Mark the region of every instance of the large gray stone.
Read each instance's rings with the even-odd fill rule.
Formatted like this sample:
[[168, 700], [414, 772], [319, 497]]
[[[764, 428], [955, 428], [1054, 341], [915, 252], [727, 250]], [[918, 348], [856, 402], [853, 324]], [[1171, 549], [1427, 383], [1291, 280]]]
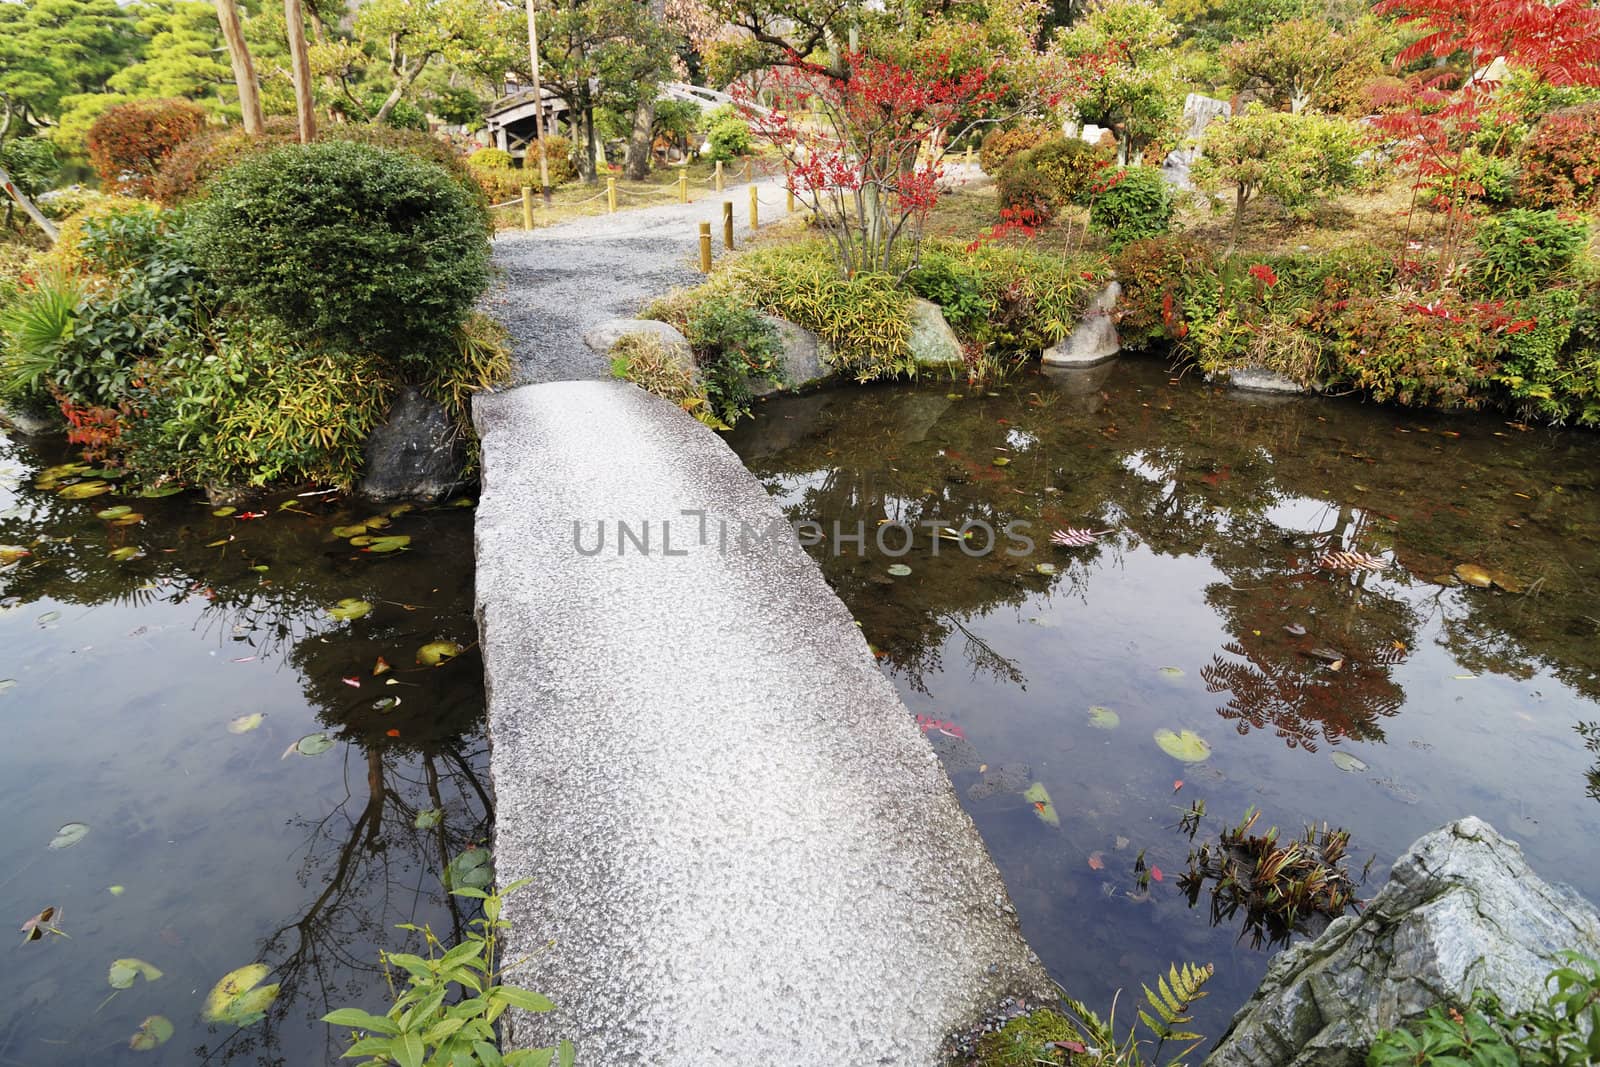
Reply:
[[1317, 939], [1289, 948], [1273, 961], [1262, 983], [1205, 1063], [1217, 1067], [1359, 1067], [1376, 1033], [1419, 1017], [1431, 1006], [1445, 1000], [1469, 1000], [1475, 991], [1493, 991], [1511, 1011], [1527, 1007], [1542, 993], [1545, 977], [1565, 948], [1600, 956], [1600, 914], [1572, 889], [1543, 882], [1526, 863], [1519, 847], [1479, 819], [1468, 817], [1422, 837], [1396, 862], [1389, 881], [1360, 914], [1335, 920]]
[[1186, 96], [1183, 110], [1184, 138], [1179, 147], [1167, 154], [1162, 163], [1161, 170], [1164, 177], [1174, 186], [1187, 190], [1193, 188], [1190, 173], [1193, 163], [1203, 155], [1204, 132], [1211, 123], [1232, 114], [1232, 105], [1226, 101], [1191, 92]]
[[31, 436], [45, 434], [61, 429], [64, 421], [56, 414], [31, 412], [23, 408], [12, 408], [0, 407], [0, 426], [8, 427], [23, 435]]
[[939, 306], [927, 300], [913, 298], [909, 312], [910, 330], [909, 349], [918, 367], [936, 369], [965, 364], [960, 341], [945, 319]]
[[658, 338], [666, 351], [678, 357], [687, 364], [692, 366], [693, 362], [691, 347], [682, 333], [670, 324], [655, 320], [618, 318], [604, 321], [587, 329], [583, 334], [583, 340], [591, 350], [607, 356], [616, 342], [625, 336], [642, 334]]
[[1299, 395], [1307, 393], [1307, 389], [1292, 379], [1278, 372], [1259, 367], [1246, 367], [1230, 370], [1227, 374], [1228, 381], [1234, 388], [1250, 392], [1286, 395]]
[[1121, 292], [1120, 284], [1113, 279], [1090, 304], [1082, 318], [1067, 337], [1044, 350], [1041, 358], [1045, 364], [1062, 367], [1090, 367], [1114, 358], [1122, 349], [1113, 314], [1117, 300]]
[[[558, 382], [475, 398], [485, 478], [476, 520], [478, 613], [488, 693], [498, 880], [535, 879], [532, 888], [511, 898], [505, 959], [531, 958], [510, 979], [550, 995], [558, 1009], [540, 1016], [513, 1012], [508, 1049], [572, 1038], [586, 1067], [790, 1064], [935, 1065], [946, 1033], [978, 1020], [1002, 995], [1046, 993], [1048, 978], [1023, 942], [1002, 881], [936, 757], [817, 567], [788, 531], [782, 511], [723, 441], [675, 406], [623, 383]], [[617, 519], [639, 536], [648, 521], [651, 552], [618, 549]], [[574, 546], [575, 521], [587, 551], [605, 521], [605, 550], [587, 557]], [[740, 543], [741, 524], [762, 531], [775, 532]]]
[[834, 374], [829, 348], [817, 334], [787, 320], [763, 313], [760, 317], [776, 330], [781, 347], [782, 375], [780, 382], [752, 379], [749, 384], [754, 395], [762, 396], [785, 390], [799, 390], [825, 382]]
[[361, 496], [374, 501], [405, 499], [435, 499], [461, 487], [467, 455], [462, 431], [441, 405], [409, 386], [398, 392], [383, 423], [374, 430], [365, 444], [363, 475], [356, 489]]

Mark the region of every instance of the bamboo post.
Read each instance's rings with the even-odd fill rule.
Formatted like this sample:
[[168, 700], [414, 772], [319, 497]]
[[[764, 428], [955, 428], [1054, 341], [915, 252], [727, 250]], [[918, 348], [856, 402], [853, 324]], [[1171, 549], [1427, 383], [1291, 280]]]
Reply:
[[744, 182], [749, 183], [754, 180], [753, 171], [753, 159], [747, 158], [744, 170]]
[[749, 214], [750, 228], [753, 232], [759, 228], [758, 205], [758, 191], [756, 185], [749, 185]]
[[609, 212], [614, 213], [618, 210], [616, 179], [614, 176], [608, 176], [607, 181], [607, 200]]
[[973, 149], [970, 143], [965, 147], [965, 163], [970, 166], [973, 161]]
[[700, 268], [702, 273], [709, 274], [711, 270], [712, 258], [712, 247], [711, 224], [707, 222], [700, 222], [699, 227], [699, 234], [698, 238], [699, 244]]
[[793, 189], [790, 187], [786, 189], [786, 209], [787, 213], [793, 213], [795, 209], [795, 202]]
[[724, 190], [724, 165], [722, 160], [715, 161], [714, 184], [715, 191], [720, 192]]
[[689, 199], [687, 170], [680, 173], [679, 184], [679, 197], [680, 203], [688, 203]]
[[521, 200], [524, 230], [529, 231], [533, 230], [533, 209], [532, 188], [528, 186], [521, 186]]
[[734, 228], [733, 205], [732, 201], [723, 201], [723, 227], [724, 247], [729, 250], [734, 249]]

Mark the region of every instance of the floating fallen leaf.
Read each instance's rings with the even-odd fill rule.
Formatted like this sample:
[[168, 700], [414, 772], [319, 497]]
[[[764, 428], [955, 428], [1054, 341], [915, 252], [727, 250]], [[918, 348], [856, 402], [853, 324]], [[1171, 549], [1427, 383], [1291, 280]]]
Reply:
[[1088, 857], [1088, 866], [1093, 870], [1103, 870], [1105, 865], [1102, 852], [1094, 851]]
[[1361, 571], [1381, 572], [1388, 566], [1381, 557], [1361, 552], [1336, 550], [1325, 553], [1314, 562], [1315, 569], [1349, 573]]
[[231, 734], [242, 734], [254, 730], [261, 725], [265, 717], [263, 713], [258, 712], [238, 716], [230, 721], [227, 728]]
[[1479, 588], [1489, 589], [1494, 583], [1490, 572], [1484, 567], [1469, 563], [1464, 563], [1455, 567], [1453, 572], [1457, 578], [1466, 584]]
[[1035, 812], [1041, 821], [1051, 826], [1059, 826], [1060, 822], [1058, 813], [1045, 786], [1041, 783], [1035, 782], [1029, 786], [1022, 796], [1033, 805]]
[[302, 737], [291, 746], [290, 752], [310, 757], [321, 754], [332, 748], [336, 742], [325, 732], [316, 732]]
[[244, 1027], [260, 1020], [279, 992], [279, 984], [259, 985], [271, 970], [265, 963], [254, 963], [231, 972], [218, 982], [208, 995], [202, 1013], [203, 1018], [208, 1022]]
[[909, 576], [912, 572], [912, 568], [907, 565], [898, 563], [890, 565], [887, 569], [887, 573], [893, 576], [898, 577]]
[[0, 678], [0, 693], [13, 688], [18, 684], [16, 679], [10, 678]]
[[1036, 573], [1047, 576], [1057, 573], [1057, 566], [1051, 563], [1039, 563], [1034, 568]]
[[391, 737], [399, 737], [401, 733], [399, 729], [390, 729], [386, 732], [386, 736]]
[[1330, 754], [1330, 759], [1337, 768], [1343, 771], [1351, 773], [1359, 773], [1364, 772], [1368, 769], [1368, 765], [1358, 758], [1351, 754], [1343, 751], [1335, 751]]
[[991, 461], [992, 465], [998, 467], [1003, 467], [1009, 465], [1011, 461], [1009, 458], [996, 456]]
[[1067, 527], [1054, 531], [1050, 536], [1051, 543], [1060, 547], [1089, 547], [1097, 543], [1100, 538], [1114, 531], [1111, 530], [1094, 531], [1092, 530]]
[[426, 830], [435, 828], [442, 822], [444, 812], [440, 809], [428, 809], [418, 812], [414, 820], [414, 828], [421, 830]]
[[143, 550], [136, 546], [123, 546], [108, 552], [108, 558], [120, 562], [143, 558], [145, 554]]
[[361, 688], [361, 681], [359, 677], [355, 676], [341, 677], [341, 681], [348, 686], [355, 688]]
[[344, 598], [328, 609], [328, 614], [341, 621], [351, 621], [364, 617], [373, 610], [373, 606], [370, 602], [356, 598]]
[[383, 713], [390, 711], [401, 703], [401, 699], [396, 696], [385, 696], [374, 701], [371, 706], [373, 710]]
[[1088, 716], [1089, 724], [1095, 728], [1108, 730], [1117, 728], [1120, 724], [1120, 715], [1111, 708], [1096, 705], [1088, 708]]
[[13, 545], [0, 545], [0, 565], [8, 564], [16, 562], [31, 555], [31, 551], [23, 546]]
[[1149, 869], [1149, 874], [1155, 881], [1160, 882], [1164, 881], [1164, 875], [1160, 868], [1153, 865]]
[[385, 673], [392, 669], [389, 663], [380, 655], [376, 660], [371, 674], [376, 677]]
[[127, 515], [132, 513], [132, 508], [127, 505], [115, 505], [96, 512], [96, 517], [105, 520], [113, 520]]
[[46, 932], [64, 936], [55, 924], [59, 921], [60, 909], [55, 906], [47, 906], [34, 916], [26, 920], [20, 927], [20, 931], [24, 933], [24, 943], [41, 939]]
[[1181, 790], [1185, 783], [1181, 778], [1173, 781], [1173, 792], [1175, 793]]
[[397, 535], [372, 538], [363, 550], [367, 552], [383, 554], [405, 549], [410, 543], [411, 537], [403, 535]]
[[440, 640], [426, 643], [418, 649], [416, 655], [416, 662], [420, 665], [428, 667], [436, 667], [461, 654], [463, 650], [462, 646], [453, 641], [445, 640]]
[[124, 894], [126, 890], [125, 887], [119, 884], [107, 887], [107, 892], [114, 897], [118, 897]]
[[1307, 629], [1303, 625], [1297, 624], [1288, 624], [1282, 628], [1291, 635], [1296, 637], [1303, 636], [1307, 633]]
[[1114, 838], [1114, 845], [1117, 851], [1125, 850], [1131, 843], [1130, 839], [1124, 836], [1119, 835]]
[[1192, 731], [1186, 730], [1176, 733], [1164, 728], [1156, 731], [1153, 736], [1159, 747], [1170, 756], [1184, 762], [1198, 763], [1208, 759], [1211, 753], [1209, 744]]
[[129, 1048], [138, 1051], [152, 1050], [163, 1044], [173, 1036], [174, 1026], [165, 1016], [154, 1015], [146, 1018], [129, 1040]]
[[216, 508], [212, 512], [213, 516], [220, 517], [227, 517], [235, 514], [237, 509], [232, 506], [225, 506]]
[[55, 850], [67, 848], [79, 843], [90, 831], [90, 827], [86, 824], [78, 822], [69, 822], [59, 828], [56, 835], [49, 843], [49, 848]]
[[36, 623], [40, 626], [47, 626], [59, 620], [61, 616], [59, 611], [52, 610], [43, 613], [37, 618]]
[[140, 958], [123, 958], [112, 961], [108, 973], [108, 982], [115, 989], [129, 989], [137, 977], [142, 976], [149, 983], [161, 978], [164, 972]]
[[470, 508], [475, 506], [475, 501], [467, 497], [460, 497], [449, 502], [448, 507], [465, 508]]
[[1184, 677], [1184, 672], [1181, 668], [1174, 666], [1164, 666], [1159, 668], [1159, 673], [1165, 677], [1172, 679], [1176, 679]]
[[460, 853], [449, 862], [441, 878], [447, 889], [470, 887], [485, 890], [493, 881], [493, 870], [489, 850], [479, 846], [471, 846]]
[[206, 547], [211, 548], [224, 546], [236, 539], [231, 534], [226, 537], [207, 543]]

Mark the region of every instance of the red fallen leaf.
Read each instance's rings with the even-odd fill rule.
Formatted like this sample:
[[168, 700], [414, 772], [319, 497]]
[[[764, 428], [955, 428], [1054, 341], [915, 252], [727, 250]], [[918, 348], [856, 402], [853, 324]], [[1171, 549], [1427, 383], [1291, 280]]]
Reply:
[[359, 678], [354, 676], [342, 678], [343, 683], [354, 688], [359, 688], [362, 686]]
[[396, 729], [391, 729], [386, 732], [387, 736], [392, 737], [400, 737], [400, 730]]
[[1088, 864], [1092, 870], [1102, 870], [1104, 866], [1103, 852], [1097, 851], [1090, 854], [1088, 858]]
[[1149, 872], [1151, 876], [1155, 881], [1160, 882], [1164, 881], [1164, 875], [1160, 868], [1152, 865], [1149, 869]]
[[1041, 801], [1034, 801], [1033, 804], [1037, 813], [1044, 814], [1047, 810], [1047, 806], [1045, 802]]
[[46, 931], [57, 932], [51, 922], [58, 916], [58, 908], [54, 906], [48, 906], [22, 924], [19, 931], [25, 934], [25, 942], [40, 940]]
[[391, 670], [391, 666], [383, 657], [378, 656], [372, 671], [372, 676], [378, 676]]
[[1174, 780], [1173, 787], [1173, 792], [1175, 793], [1180, 790], [1185, 784], [1182, 779]]
[[1054, 1041], [1050, 1043], [1052, 1048], [1079, 1055], [1083, 1055], [1087, 1054], [1087, 1047], [1081, 1043], [1073, 1041]]
[[258, 519], [266, 517], [267, 512], [247, 512], [249, 511], [238, 514], [237, 519], [242, 521]]

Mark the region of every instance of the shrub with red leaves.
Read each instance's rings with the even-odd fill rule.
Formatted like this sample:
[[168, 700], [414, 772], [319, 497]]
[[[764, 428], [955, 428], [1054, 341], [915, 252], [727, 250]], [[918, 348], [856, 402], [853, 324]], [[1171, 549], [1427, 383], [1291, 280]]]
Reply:
[[1600, 205], [1600, 102], [1550, 112], [1536, 125], [1522, 145], [1519, 161], [1518, 198], [1526, 206], [1552, 208], [1560, 210], [1586, 210]]
[[88, 133], [86, 141], [91, 162], [108, 191], [131, 196], [149, 196], [154, 178], [162, 163], [177, 147], [200, 132], [206, 124], [206, 114], [199, 106], [181, 99], [138, 100], [111, 108], [95, 120]]

